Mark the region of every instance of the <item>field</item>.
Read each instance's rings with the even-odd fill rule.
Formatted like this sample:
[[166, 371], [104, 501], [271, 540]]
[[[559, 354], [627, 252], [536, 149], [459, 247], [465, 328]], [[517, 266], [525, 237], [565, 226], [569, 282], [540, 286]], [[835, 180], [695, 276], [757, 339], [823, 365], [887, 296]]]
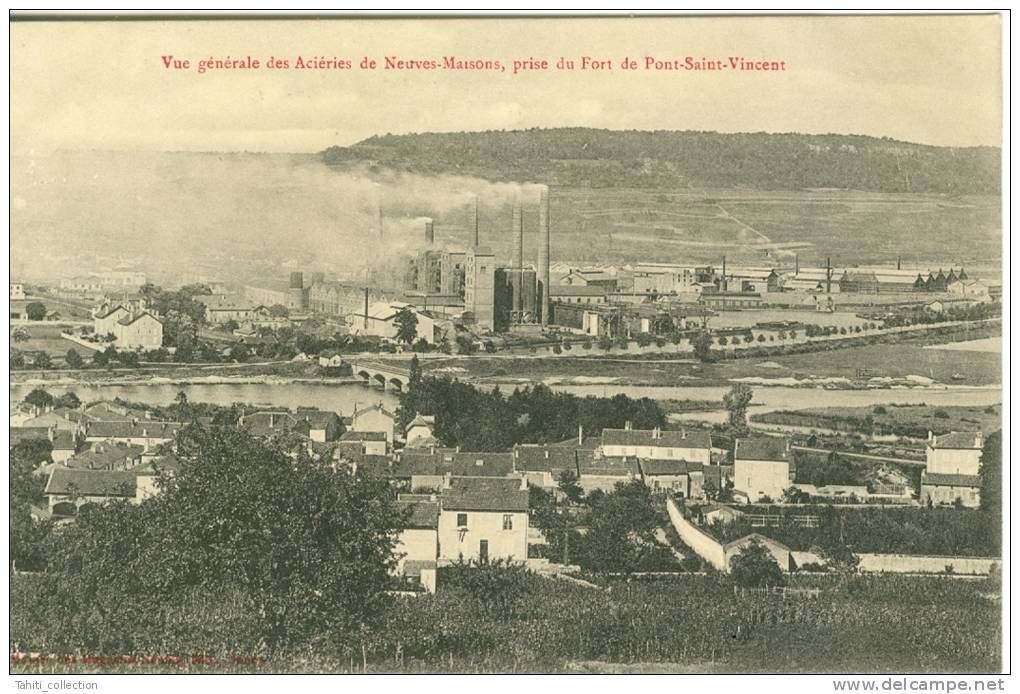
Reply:
[[977, 431], [990, 432], [1001, 428], [1002, 420], [1001, 407], [930, 406], [926, 405], [888, 405], [880, 408], [868, 407], [829, 407], [800, 410], [793, 412], [767, 413], [752, 419], [763, 422], [829, 429], [840, 429], [844, 427], [857, 432], [868, 429], [875, 434], [912, 435], [916, 438], [924, 438], [928, 430], [939, 434], [955, 431]]
[[899, 342], [840, 348], [770, 357], [746, 357], [705, 364], [691, 358], [666, 355], [623, 355], [612, 351], [607, 354], [596, 348], [585, 350], [575, 347], [571, 356], [553, 357], [517, 357], [476, 355], [471, 357], [431, 357], [423, 361], [425, 371], [457, 377], [510, 382], [579, 379], [595, 379], [607, 383], [689, 386], [722, 384], [732, 379], [756, 377], [766, 379], [855, 378], [859, 369], [869, 369], [873, 377], [901, 378], [912, 375], [933, 379], [936, 383], [977, 386], [1002, 383], [1002, 356], [995, 352], [926, 348], [927, 340], [919, 338]]
[[[208, 665], [150, 665], [14, 664], [12, 672], [362, 672], [738, 672], [993, 672], [1001, 670], [1000, 588], [994, 579], [979, 581], [875, 575], [842, 581], [831, 578], [795, 578], [796, 585], [821, 588], [818, 599], [736, 595], [728, 581], [719, 575], [691, 575], [652, 580], [595, 579], [604, 589], [587, 588], [551, 579], [532, 577], [516, 608], [508, 612], [492, 611], [458, 590], [440, 588], [438, 595], [401, 599], [394, 604], [382, 629], [351, 654], [314, 653], [269, 655], [261, 665], [239, 665], [197, 643], [186, 653], [209, 653]], [[22, 643], [41, 626], [31, 606], [36, 598], [25, 576], [12, 581], [12, 643]]]
[[[553, 189], [550, 214], [553, 221], [552, 260], [689, 262], [720, 263], [723, 254], [731, 264], [792, 264], [795, 252], [803, 265], [823, 265], [827, 256], [837, 265], [892, 264], [901, 256], [905, 267], [964, 265], [970, 271], [991, 270], [1001, 255], [1001, 230], [998, 201], [990, 197], [971, 197], [948, 204], [948, 199], [935, 195], [880, 194], [851, 191], [756, 191], [736, 189]], [[490, 233], [485, 242], [495, 245], [498, 257], [509, 253], [510, 234]], [[531, 238], [526, 238], [526, 254], [534, 247]]]
[[18, 349], [29, 351], [45, 351], [52, 357], [64, 358], [70, 348], [86, 357], [93, 355], [93, 351], [72, 342], [61, 337], [61, 332], [68, 329], [66, 326], [55, 325], [43, 323], [37, 324], [28, 323], [17, 326], [27, 331], [30, 337], [29, 341], [13, 343]]

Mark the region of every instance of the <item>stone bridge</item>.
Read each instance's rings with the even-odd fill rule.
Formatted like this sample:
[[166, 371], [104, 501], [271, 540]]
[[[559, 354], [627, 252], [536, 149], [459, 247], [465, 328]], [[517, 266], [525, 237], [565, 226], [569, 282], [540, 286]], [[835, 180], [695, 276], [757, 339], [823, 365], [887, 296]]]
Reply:
[[400, 392], [409, 386], [410, 370], [378, 362], [368, 361], [351, 362], [352, 375], [362, 378], [366, 385], [378, 384], [385, 389], [389, 387]]

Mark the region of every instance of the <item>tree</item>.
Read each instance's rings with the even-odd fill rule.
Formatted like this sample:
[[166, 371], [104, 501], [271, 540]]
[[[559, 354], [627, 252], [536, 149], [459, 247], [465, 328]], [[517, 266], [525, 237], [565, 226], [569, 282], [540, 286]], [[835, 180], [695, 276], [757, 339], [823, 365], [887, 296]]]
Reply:
[[577, 474], [573, 470], [567, 469], [561, 473], [558, 482], [558, 487], [564, 494], [570, 503], [579, 504], [582, 502], [584, 494], [582, 487], [580, 486]]
[[31, 336], [29, 332], [24, 328], [19, 327], [11, 331], [10, 335], [11, 341], [16, 343], [21, 342], [26, 342], [30, 340]]
[[78, 409], [81, 405], [81, 401], [74, 391], [67, 391], [55, 400], [55, 405], [58, 407], [70, 409]]
[[289, 317], [289, 311], [285, 305], [279, 304], [275, 304], [269, 307], [269, 312], [270, 316], [275, 317]]
[[613, 341], [609, 334], [603, 334], [598, 337], [597, 343], [599, 348], [607, 352], [612, 349]]
[[224, 323], [223, 328], [227, 331], [232, 333], [239, 328], [239, 324], [235, 320], [231, 319]]
[[9, 367], [12, 369], [17, 369], [24, 368], [26, 361], [23, 352], [16, 350], [11, 350], [9, 356]]
[[730, 575], [736, 584], [743, 587], [754, 587], [777, 586], [785, 584], [782, 571], [776, 560], [766, 546], [757, 539], [753, 539], [733, 557], [730, 563]]
[[626, 484], [620, 483], [612, 493], [589, 497], [591, 508], [588, 521], [589, 530], [583, 537], [578, 560], [584, 568], [599, 572], [617, 572], [628, 573], [645, 570], [651, 571], [675, 568], [675, 560], [671, 552], [656, 541], [654, 531], [659, 522], [652, 505], [649, 489], [640, 480]]
[[23, 399], [24, 404], [44, 409], [54, 406], [54, 399], [52, 395], [46, 391], [40, 388], [35, 388]]
[[25, 308], [26, 317], [30, 320], [37, 321], [43, 320], [46, 316], [47, 310], [44, 304], [40, 302], [32, 302], [27, 304]]
[[65, 362], [70, 369], [81, 369], [84, 365], [84, 360], [80, 354], [73, 349], [69, 349], [65, 357]]
[[404, 306], [399, 310], [394, 319], [394, 323], [396, 327], [396, 339], [401, 342], [407, 345], [411, 345], [417, 337], [418, 316], [409, 306]]
[[706, 363], [714, 361], [714, 357], [712, 349], [713, 341], [711, 335], [708, 331], [700, 331], [690, 340], [696, 357], [701, 361]]
[[33, 359], [33, 366], [38, 369], [48, 369], [53, 367], [52, 360], [47, 352], [38, 352]]
[[724, 395], [723, 403], [728, 412], [729, 425], [738, 433], [746, 433], [748, 429], [747, 424], [747, 410], [753, 395], [751, 387], [745, 384], [737, 384], [732, 387], [729, 392]]
[[[59, 647], [109, 652], [152, 651], [175, 629], [214, 633], [234, 652], [297, 650], [311, 648], [354, 651], [367, 629], [381, 620], [389, 600], [387, 593], [390, 572], [395, 568], [394, 543], [400, 520], [386, 483], [337, 469], [236, 429], [212, 431], [190, 424], [179, 435], [178, 452], [183, 462], [172, 477], [160, 474], [160, 493], [139, 504], [111, 503], [83, 515], [57, 539], [52, 566], [54, 577], [48, 603], [65, 627]], [[190, 617], [182, 617], [180, 610], [144, 610], [155, 592], [175, 606], [191, 606]], [[220, 614], [230, 614], [231, 624], [220, 626]]]
[[836, 540], [820, 547], [815, 550], [824, 561], [827, 566], [836, 573], [843, 575], [849, 575], [857, 572], [860, 562], [860, 558], [843, 542]]

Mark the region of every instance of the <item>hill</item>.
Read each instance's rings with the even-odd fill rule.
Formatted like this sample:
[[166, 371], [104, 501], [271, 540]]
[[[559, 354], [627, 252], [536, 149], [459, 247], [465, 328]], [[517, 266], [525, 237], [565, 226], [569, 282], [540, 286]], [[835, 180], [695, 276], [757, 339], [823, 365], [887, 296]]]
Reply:
[[745, 187], [764, 190], [796, 190], [808, 188], [831, 188], [893, 193], [998, 194], [1000, 190], [1000, 149], [992, 147], [938, 147], [864, 136], [749, 133], [728, 134], [690, 131], [619, 131], [579, 128], [459, 133], [423, 133], [375, 136], [348, 147], [330, 147], [321, 154], [324, 163], [340, 169], [356, 164], [384, 166], [422, 174], [455, 174], [476, 176], [490, 180], [540, 182], [556, 186], [668, 188], [685, 187]]

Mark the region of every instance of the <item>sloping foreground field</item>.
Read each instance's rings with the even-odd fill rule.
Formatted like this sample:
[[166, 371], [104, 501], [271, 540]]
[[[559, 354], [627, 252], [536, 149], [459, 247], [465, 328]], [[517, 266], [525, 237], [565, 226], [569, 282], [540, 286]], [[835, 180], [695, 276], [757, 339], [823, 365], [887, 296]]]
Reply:
[[[182, 657], [176, 664], [113, 664], [118, 653], [95, 653], [105, 664], [71, 664], [54, 661], [12, 663], [14, 672], [363, 672], [624, 672], [998, 672], [1001, 666], [1000, 588], [997, 579], [967, 580], [939, 577], [868, 576], [845, 579], [795, 578], [795, 585], [821, 588], [817, 598], [737, 595], [728, 580], [718, 575], [690, 575], [656, 579], [594, 579], [598, 589], [532, 575], [516, 598], [494, 610], [461, 591], [440, 586], [438, 595], [396, 600], [380, 627], [345, 652], [259, 654], [257, 664], [238, 663], [255, 656], [246, 653], [231, 659], [230, 641], [248, 626], [223, 614], [223, 603], [189, 613], [197, 621], [168, 636], [161, 655]], [[12, 581], [11, 650], [50, 652], [46, 647], [58, 625], [46, 622], [45, 599], [33, 577], [19, 576]], [[196, 664], [190, 655], [205, 652], [206, 664]]]

